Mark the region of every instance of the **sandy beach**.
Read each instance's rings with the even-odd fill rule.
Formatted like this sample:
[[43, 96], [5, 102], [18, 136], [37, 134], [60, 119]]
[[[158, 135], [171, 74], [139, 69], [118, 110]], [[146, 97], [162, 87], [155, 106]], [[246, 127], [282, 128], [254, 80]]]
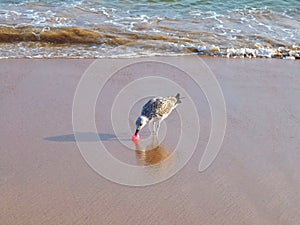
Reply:
[[[224, 140], [218, 156], [211, 166], [203, 172], [198, 172], [198, 165], [209, 137], [210, 123], [210, 110], [204, 95], [187, 82], [179, 74], [173, 73], [173, 78], [193, 94], [201, 120], [201, 132], [196, 151], [185, 167], [168, 180], [155, 185], [143, 187], [132, 187], [116, 184], [97, 174], [84, 160], [76, 144], [72, 124], [72, 104], [77, 85], [82, 75], [94, 60], [90, 59], [51, 59], [47, 60], [23, 59], [0, 59], [0, 66], [0, 211], [0, 224], [157, 224], [255, 225], [295, 225], [300, 223], [300, 115], [300, 78], [299, 73], [300, 65], [298, 61], [274, 59], [231, 59], [208, 57], [202, 59], [214, 73], [223, 91], [227, 109], [227, 126]], [[139, 151], [128, 151], [115, 140], [110, 140], [109, 135], [114, 135], [109, 120], [102, 121], [102, 114], [109, 114], [109, 109], [103, 107], [102, 103], [97, 103], [95, 120], [100, 134], [106, 134], [105, 146], [111, 149], [111, 154], [120, 160], [137, 165], [146, 165], [155, 164], [171, 154], [174, 142], [178, 137], [174, 129], [167, 133], [167, 140], [161, 148], [156, 148], [147, 153]], [[108, 99], [130, 79], [130, 74], [124, 74], [123, 80], [111, 80], [104, 93]], [[183, 62], [193, 67], [190, 56], [174, 58], [179, 62]], [[103, 63], [112, 65], [121, 59], [103, 59]], [[178, 116], [175, 112], [168, 120], [171, 124], [176, 122]], [[85, 142], [97, 142], [92, 135], [87, 135]], [[144, 73], [145, 67], [137, 68], [134, 76]], [[155, 170], [165, 170], [163, 166]], [[161, 60], [158, 56], [152, 60]]]

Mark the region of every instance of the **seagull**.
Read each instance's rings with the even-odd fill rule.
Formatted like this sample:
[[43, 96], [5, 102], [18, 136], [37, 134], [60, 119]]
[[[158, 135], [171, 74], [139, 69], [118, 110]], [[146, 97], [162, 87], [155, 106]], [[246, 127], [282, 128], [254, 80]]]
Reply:
[[133, 140], [137, 140], [139, 139], [139, 135], [138, 134], [140, 131], [146, 124], [151, 123], [153, 124], [153, 128], [152, 132], [156, 135], [158, 131], [160, 126], [161, 121], [162, 121], [167, 118], [170, 114], [176, 107], [181, 101], [180, 95], [179, 92], [176, 96], [162, 97], [156, 97], [149, 100], [143, 107], [141, 113], [141, 115], [137, 118], [136, 123], [136, 130], [132, 138]]

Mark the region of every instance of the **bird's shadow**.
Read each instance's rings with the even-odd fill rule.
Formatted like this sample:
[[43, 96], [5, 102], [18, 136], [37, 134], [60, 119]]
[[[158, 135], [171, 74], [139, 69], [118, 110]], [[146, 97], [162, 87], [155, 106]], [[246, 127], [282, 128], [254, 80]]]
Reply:
[[122, 138], [118, 138], [116, 135], [107, 133], [102, 133], [84, 132], [77, 132], [73, 134], [60, 135], [58, 136], [45, 137], [44, 140], [55, 142], [91, 142], [104, 141], [123, 140], [129, 140], [131, 139]]

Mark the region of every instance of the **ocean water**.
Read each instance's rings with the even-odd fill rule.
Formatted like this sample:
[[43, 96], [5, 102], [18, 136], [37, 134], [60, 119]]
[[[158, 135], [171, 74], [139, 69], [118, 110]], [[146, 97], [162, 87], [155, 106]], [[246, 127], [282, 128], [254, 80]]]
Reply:
[[175, 0], [119, 0], [113, 1], [101, 0], [68, 0], [64, 1], [52, 0], [0, 0], [0, 58], [48, 58], [58, 57], [81, 58], [134, 57], [139, 56], [200, 54], [233, 57], [264, 57], [299, 58], [300, 48], [300, 0], [242, 0], [238, 1], [230, 0], [219, 1], [203, 0], [187, 0], [183, 1]]

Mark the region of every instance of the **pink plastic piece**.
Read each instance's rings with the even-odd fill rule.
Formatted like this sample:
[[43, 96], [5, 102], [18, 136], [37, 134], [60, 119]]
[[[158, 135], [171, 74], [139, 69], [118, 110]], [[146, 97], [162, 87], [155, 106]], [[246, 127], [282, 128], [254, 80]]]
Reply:
[[139, 138], [139, 134], [133, 134], [132, 137], [132, 141], [136, 142], [139, 141], [140, 137]]

